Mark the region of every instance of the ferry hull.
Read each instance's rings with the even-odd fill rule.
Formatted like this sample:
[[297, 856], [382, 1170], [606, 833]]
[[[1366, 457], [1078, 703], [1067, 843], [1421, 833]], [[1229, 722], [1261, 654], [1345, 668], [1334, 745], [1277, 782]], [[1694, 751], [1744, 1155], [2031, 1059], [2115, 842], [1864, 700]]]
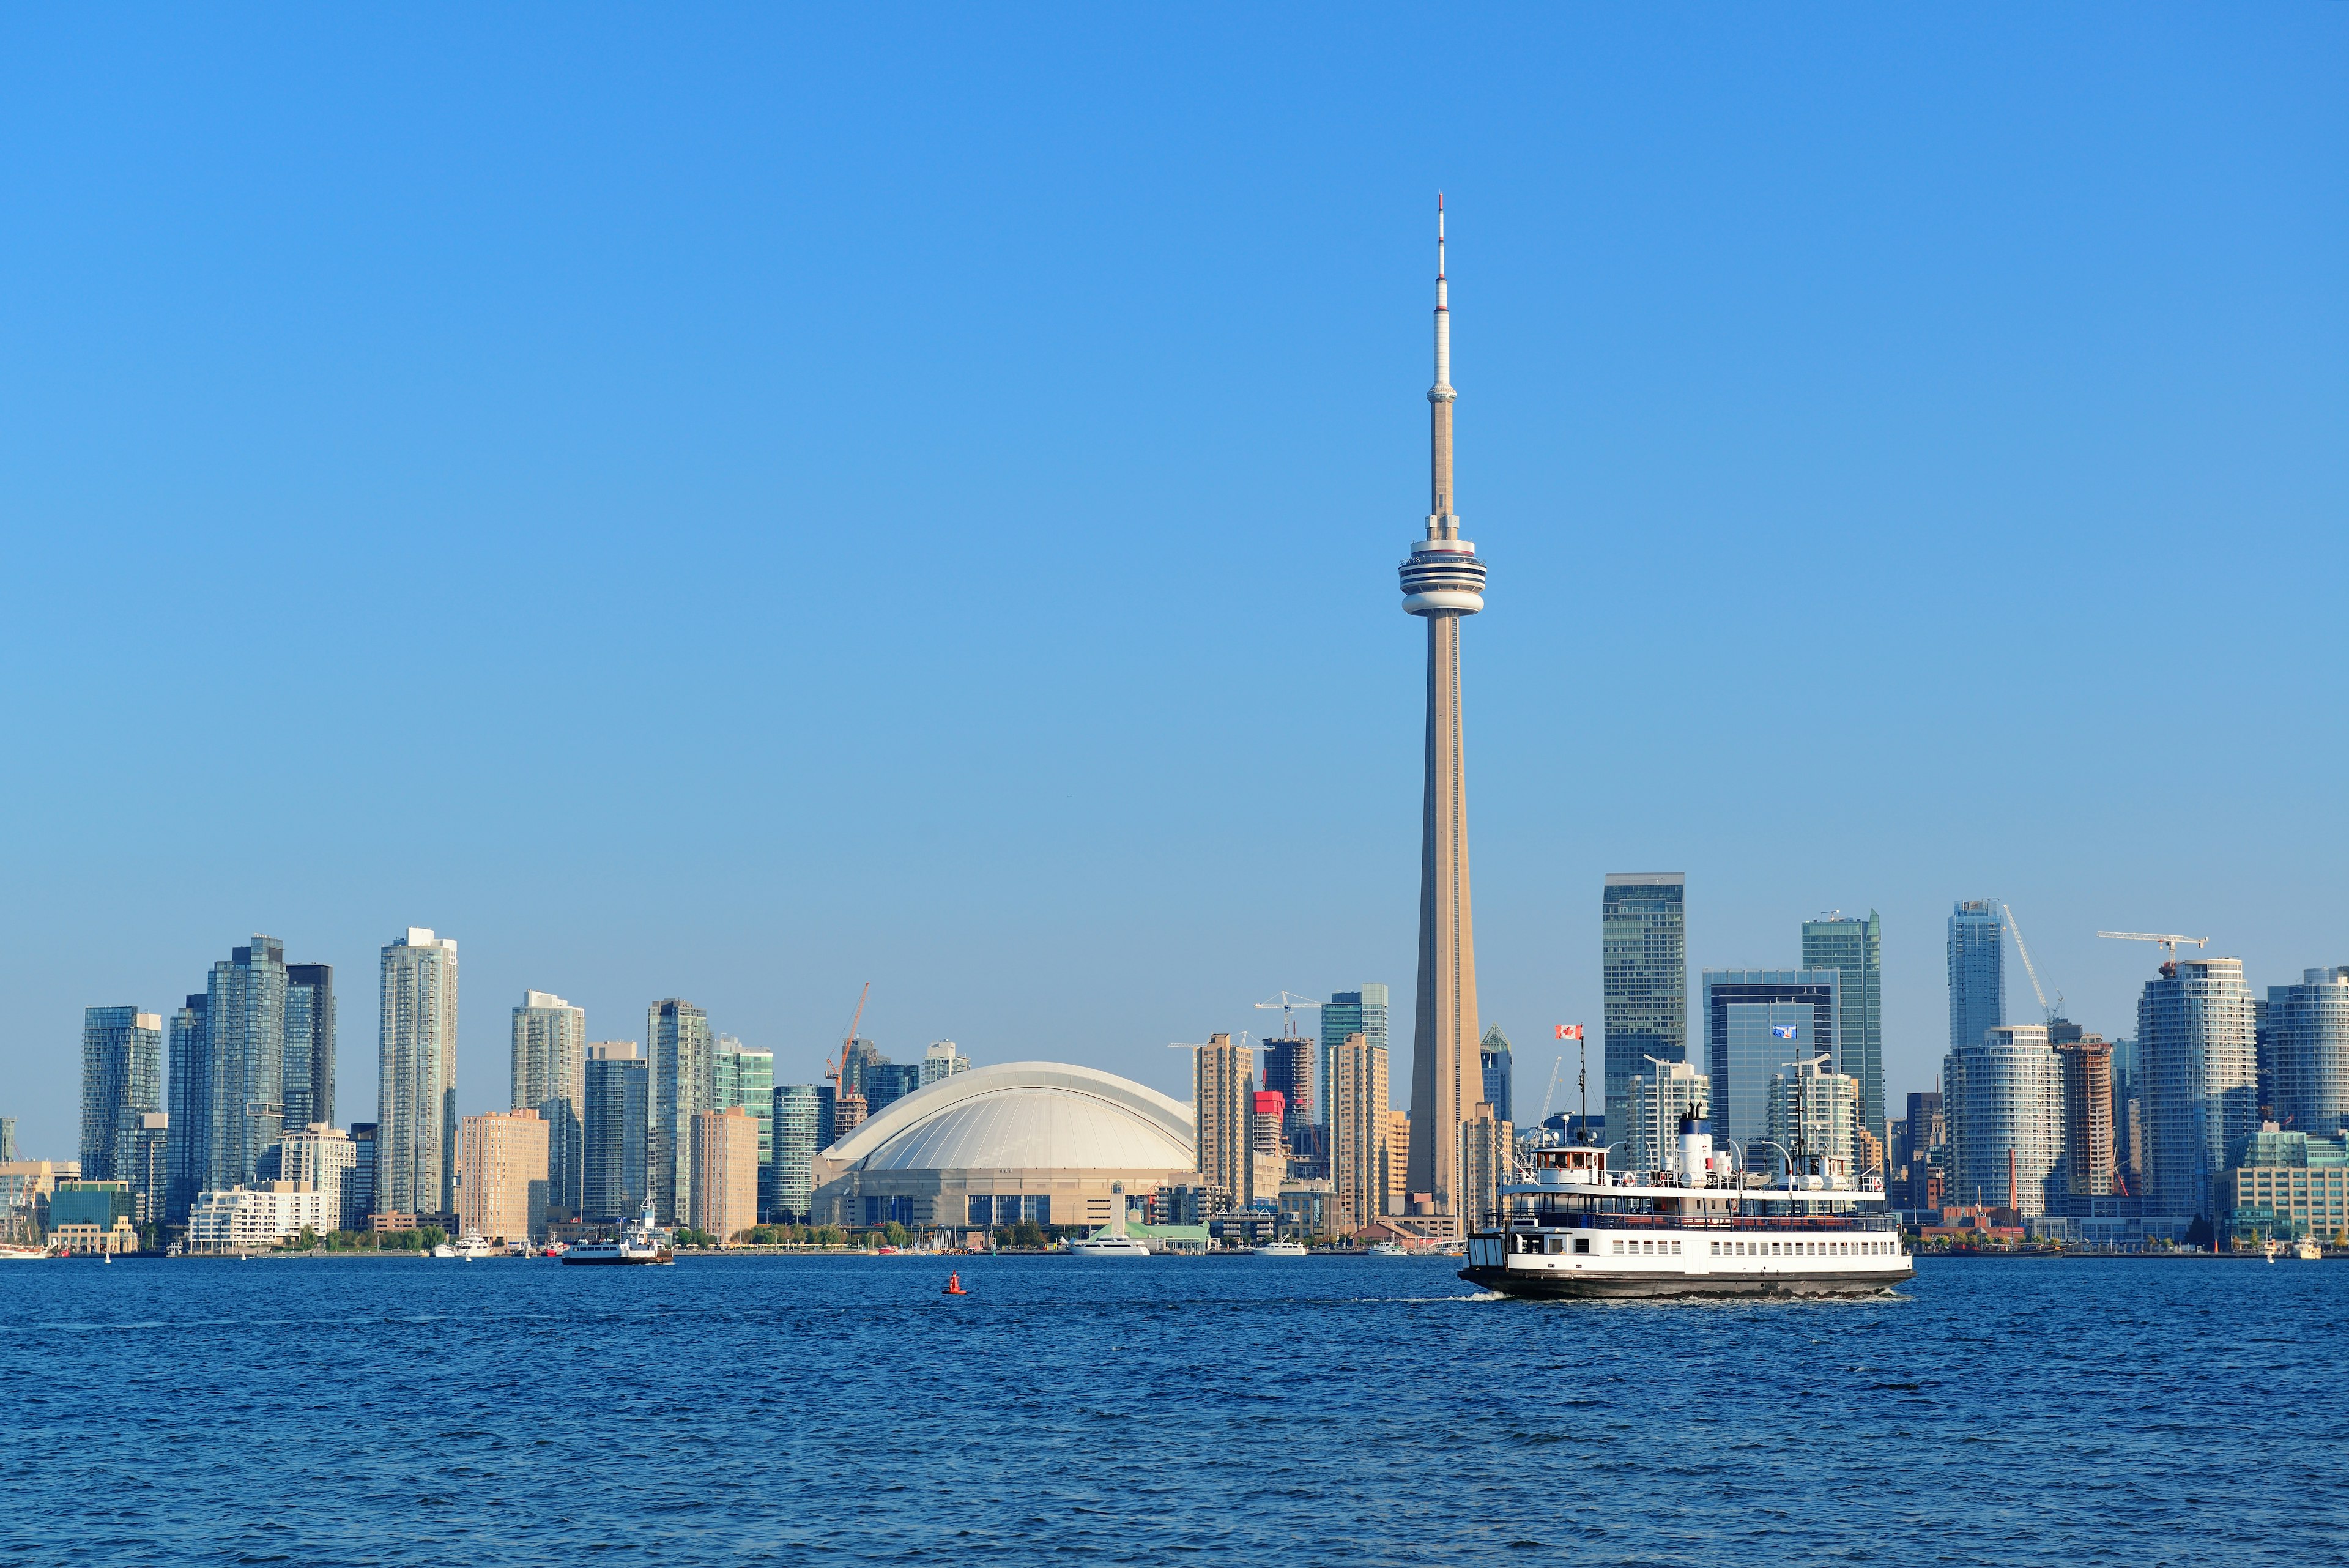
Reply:
[[1913, 1268], [1854, 1272], [1720, 1273], [1704, 1275], [1616, 1272], [1589, 1270], [1537, 1272], [1474, 1265], [1459, 1272], [1459, 1277], [1484, 1289], [1526, 1299], [1614, 1299], [1855, 1297], [1879, 1294], [1913, 1277]]

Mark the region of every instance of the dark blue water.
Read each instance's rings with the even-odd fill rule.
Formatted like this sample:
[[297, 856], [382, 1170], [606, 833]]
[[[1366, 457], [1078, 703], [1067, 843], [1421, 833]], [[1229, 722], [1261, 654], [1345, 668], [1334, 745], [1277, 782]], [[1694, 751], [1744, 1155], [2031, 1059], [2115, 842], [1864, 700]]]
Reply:
[[6, 1563], [1195, 1563], [1206, 1564], [1845, 1562], [1994, 1563], [2339, 1562], [2349, 1556], [2348, 1264], [1929, 1261], [1901, 1299], [1851, 1303], [1536, 1304], [1476, 1298], [1436, 1261], [985, 1259], [961, 1265], [973, 1296], [942, 1298], [946, 1259], [713, 1259], [635, 1271], [378, 1259], [21, 1264], [0, 1274], [0, 1434], [9, 1471], [0, 1550]]

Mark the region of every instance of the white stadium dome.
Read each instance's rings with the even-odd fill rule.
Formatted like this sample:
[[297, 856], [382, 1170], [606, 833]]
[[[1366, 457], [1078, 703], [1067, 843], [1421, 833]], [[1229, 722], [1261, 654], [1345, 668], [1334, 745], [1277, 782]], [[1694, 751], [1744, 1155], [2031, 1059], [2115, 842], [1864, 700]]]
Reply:
[[1196, 1152], [1191, 1108], [1145, 1085], [1096, 1069], [1055, 1063], [1013, 1063], [979, 1067], [932, 1084], [893, 1103], [816, 1158], [814, 1208], [817, 1219], [865, 1224], [894, 1218], [910, 1225], [975, 1227], [1027, 1219], [1061, 1226], [1105, 1221], [1113, 1181], [1142, 1192], [1192, 1170]]

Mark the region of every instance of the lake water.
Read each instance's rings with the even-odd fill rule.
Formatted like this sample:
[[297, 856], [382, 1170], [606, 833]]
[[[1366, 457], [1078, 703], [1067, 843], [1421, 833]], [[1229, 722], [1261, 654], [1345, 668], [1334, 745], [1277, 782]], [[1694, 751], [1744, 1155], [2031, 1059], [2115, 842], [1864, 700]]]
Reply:
[[[42, 1263], [0, 1271], [0, 1431], [10, 1472], [0, 1550], [5, 1563], [1194, 1563], [1206, 1564], [1599, 1563], [2317, 1563], [2349, 1558], [2349, 1263], [1927, 1261], [1899, 1298], [1856, 1303], [1533, 1304], [1477, 1296], [1438, 1260], [690, 1259], [662, 1270], [369, 1259]], [[938, 1293], [952, 1266], [974, 1293]]]

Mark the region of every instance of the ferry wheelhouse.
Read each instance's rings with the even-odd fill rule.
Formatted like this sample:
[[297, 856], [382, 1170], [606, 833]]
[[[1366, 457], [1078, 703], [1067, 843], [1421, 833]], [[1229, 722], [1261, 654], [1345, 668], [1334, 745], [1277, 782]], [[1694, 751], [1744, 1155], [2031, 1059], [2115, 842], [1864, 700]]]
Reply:
[[1678, 1147], [1663, 1170], [1609, 1172], [1604, 1149], [1588, 1145], [1537, 1148], [1533, 1181], [1504, 1187], [1495, 1225], [1473, 1233], [1461, 1277], [1489, 1290], [1527, 1297], [1653, 1297], [1743, 1295], [1865, 1295], [1882, 1292], [1913, 1276], [1913, 1262], [1879, 1186], [1861, 1187], [1797, 1148], [1784, 1177], [1740, 1171], [1727, 1152], [1716, 1153], [1702, 1109], [1682, 1117]]

